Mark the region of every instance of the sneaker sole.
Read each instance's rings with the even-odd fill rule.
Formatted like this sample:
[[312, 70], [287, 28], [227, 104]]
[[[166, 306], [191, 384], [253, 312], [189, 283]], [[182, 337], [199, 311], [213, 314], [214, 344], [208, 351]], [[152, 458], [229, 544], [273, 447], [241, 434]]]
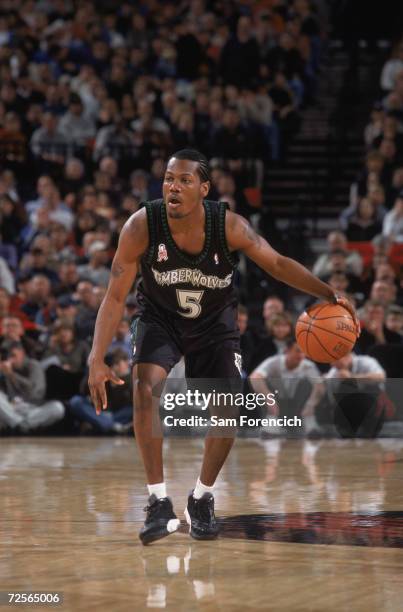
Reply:
[[143, 536], [139, 535], [139, 538], [143, 545], [147, 545], [155, 541], [163, 538], [168, 536], [177, 531], [180, 525], [180, 519], [170, 519], [165, 527], [159, 531], [153, 533], [148, 535]]
[[201, 536], [194, 533], [194, 531], [192, 534], [192, 529], [191, 518], [188, 511], [186, 506], [184, 513], [185, 519], [189, 527], [189, 535], [195, 539], [200, 540], [212, 540], [217, 539], [218, 535], [218, 532], [217, 534], [207, 535], [203, 535]]

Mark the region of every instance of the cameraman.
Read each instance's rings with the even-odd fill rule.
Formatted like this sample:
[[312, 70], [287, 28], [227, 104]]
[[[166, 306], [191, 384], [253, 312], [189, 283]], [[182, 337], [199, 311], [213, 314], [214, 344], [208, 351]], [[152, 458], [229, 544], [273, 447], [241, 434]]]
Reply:
[[24, 347], [20, 342], [11, 342], [1, 355], [0, 368], [0, 425], [4, 424], [14, 429], [18, 427], [25, 432], [41, 427], [46, 427], [63, 418], [65, 410], [63, 404], [58, 401], [51, 401], [45, 402], [46, 386], [45, 375], [38, 361], [27, 357]]

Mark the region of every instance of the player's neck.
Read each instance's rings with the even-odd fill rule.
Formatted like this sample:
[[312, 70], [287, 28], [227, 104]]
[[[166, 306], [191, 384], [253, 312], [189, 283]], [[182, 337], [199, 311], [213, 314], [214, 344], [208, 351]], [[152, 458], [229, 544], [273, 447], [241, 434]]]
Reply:
[[196, 227], [204, 228], [205, 218], [205, 209], [202, 202], [199, 203], [201, 204], [196, 206], [185, 216], [180, 218], [176, 218], [168, 216], [168, 223], [171, 233], [186, 233], [190, 231]]

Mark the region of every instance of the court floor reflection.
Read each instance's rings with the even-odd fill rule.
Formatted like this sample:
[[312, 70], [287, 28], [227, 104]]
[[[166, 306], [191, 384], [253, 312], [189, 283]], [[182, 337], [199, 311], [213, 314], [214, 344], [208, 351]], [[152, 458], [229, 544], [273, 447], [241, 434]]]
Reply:
[[[192, 607], [203, 610], [341, 610], [399, 610], [403, 596], [403, 440], [329, 440], [323, 441], [238, 439], [216, 486], [216, 505], [222, 528], [220, 538], [214, 542], [194, 542], [185, 529], [145, 549], [136, 536], [144, 518], [146, 492], [141, 462], [131, 439], [79, 439], [3, 438], [0, 442], [0, 570], [2, 589], [64, 591], [65, 611], [161, 609], [187, 611]], [[165, 446], [167, 487], [180, 517], [199, 470], [203, 447], [201, 439], [169, 439]]]

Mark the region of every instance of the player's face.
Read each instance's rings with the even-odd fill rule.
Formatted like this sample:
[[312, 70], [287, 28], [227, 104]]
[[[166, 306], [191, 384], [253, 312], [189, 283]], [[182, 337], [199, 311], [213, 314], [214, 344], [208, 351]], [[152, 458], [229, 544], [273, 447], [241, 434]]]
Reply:
[[195, 208], [201, 204], [203, 199], [207, 196], [209, 189], [209, 182], [201, 182], [198, 172], [198, 162], [189, 160], [179, 160], [175, 158], [171, 158], [168, 163], [164, 178], [163, 187], [163, 196], [168, 216], [177, 219], [185, 217], [191, 213]]

